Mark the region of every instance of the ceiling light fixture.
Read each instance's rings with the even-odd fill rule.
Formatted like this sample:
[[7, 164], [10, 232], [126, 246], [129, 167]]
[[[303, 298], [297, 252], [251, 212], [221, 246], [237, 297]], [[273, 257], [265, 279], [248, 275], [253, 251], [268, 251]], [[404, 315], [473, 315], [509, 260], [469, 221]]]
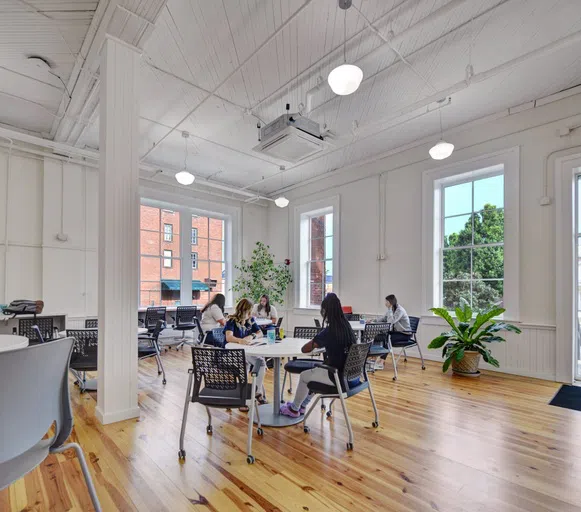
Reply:
[[343, 49], [344, 63], [332, 70], [328, 76], [328, 81], [329, 85], [335, 94], [340, 95], [348, 95], [354, 93], [359, 87], [363, 78], [363, 72], [358, 66], [346, 63], [346, 43], [347, 39], [346, 28], [346, 14], [347, 10], [352, 4], [352, 0], [338, 0], [339, 7], [345, 11], [344, 22], [344, 42]]
[[178, 183], [182, 185], [190, 185], [195, 181], [195, 176], [187, 170], [188, 146], [188, 140], [190, 135], [187, 131], [183, 131], [182, 136], [185, 142], [185, 148], [184, 169], [176, 174], [175, 177]]
[[440, 105], [439, 109], [440, 131], [440, 141], [432, 147], [429, 151], [431, 158], [435, 160], [442, 160], [447, 158], [451, 156], [454, 150], [454, 145], [443, 140], [443, 136], [442, 119], [441, 110], [442, 106]]

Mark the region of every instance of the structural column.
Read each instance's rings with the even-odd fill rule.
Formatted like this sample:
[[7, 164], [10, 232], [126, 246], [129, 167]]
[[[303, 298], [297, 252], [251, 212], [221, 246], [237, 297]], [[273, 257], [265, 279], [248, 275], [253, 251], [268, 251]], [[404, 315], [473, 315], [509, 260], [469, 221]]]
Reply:
[[102, 48], [100, 71], [100, 142], [99, 179], [99, 232], [98, 255], [99, 281], [98, 292], [99, 322], [97, 418], [104, 424], [140, 416], [137, 398], [137, 332], [139, 237], [138, 146], [138, 108], [136, 84], [139, 59], [139, 50], [116, 39], [107, 37]]

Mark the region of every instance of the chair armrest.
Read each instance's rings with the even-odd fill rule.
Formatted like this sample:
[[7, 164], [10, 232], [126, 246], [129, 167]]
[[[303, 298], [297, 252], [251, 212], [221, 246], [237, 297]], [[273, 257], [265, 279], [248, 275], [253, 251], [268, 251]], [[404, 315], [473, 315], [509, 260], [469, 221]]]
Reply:
[[338, 369], [334, 367], [329, 366], [324, 364], [321, 365], [317, 367], [325, 369], [334, 373], [338, 373]]
[[262, 359], [258, 359], [254, 365], [253, 366], [253, 370], [252, 368], [251, 374], [253, 377], [257, 376], [260, 370], [264, 363]]

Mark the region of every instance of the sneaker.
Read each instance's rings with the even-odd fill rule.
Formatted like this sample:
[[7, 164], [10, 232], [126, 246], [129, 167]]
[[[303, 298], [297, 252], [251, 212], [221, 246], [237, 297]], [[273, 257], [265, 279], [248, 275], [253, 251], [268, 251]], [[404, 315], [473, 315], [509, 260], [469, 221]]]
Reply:
[[280, 414], [283, 415], [288, 416], [292, 418], [297, 418], [302, 414], [298, 411], [294, 411], [291, 406], [291, 402], [286, 402], [288, 403], [283, 404], [280, 409]]
[[375, 363], [375, 370], [383, 370], [384, 368], [384, 361], [380, 358], [378, 358]]

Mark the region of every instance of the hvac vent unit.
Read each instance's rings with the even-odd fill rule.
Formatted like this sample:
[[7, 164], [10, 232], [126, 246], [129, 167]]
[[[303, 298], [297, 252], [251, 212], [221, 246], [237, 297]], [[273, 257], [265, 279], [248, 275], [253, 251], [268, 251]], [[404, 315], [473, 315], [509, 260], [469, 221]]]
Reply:
[[260, 129], [260, 143], [253, 150], [277, 159], [292, 163], [296, 163], [325, 149], [327, 145], [320, 134], [319, 124], [305, 117], [295, 114], [285, 114]]

